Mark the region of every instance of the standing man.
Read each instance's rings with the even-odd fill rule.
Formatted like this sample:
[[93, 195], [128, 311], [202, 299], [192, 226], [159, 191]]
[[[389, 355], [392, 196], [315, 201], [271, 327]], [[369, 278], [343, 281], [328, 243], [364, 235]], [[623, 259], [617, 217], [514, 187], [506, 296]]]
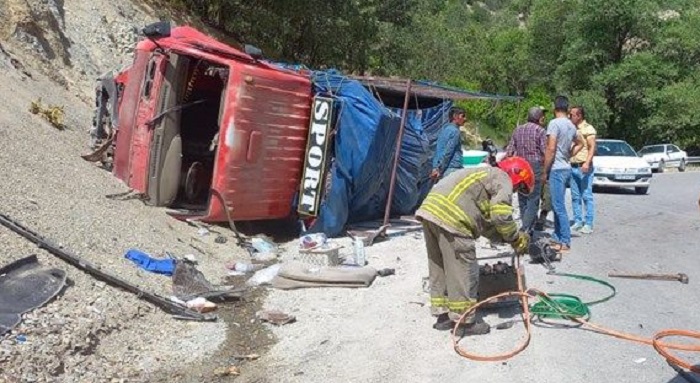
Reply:
[[570, 158], [578, 153], [583, 145], [582, 140], [578, 137], [576, 128], [568, 118], [569, 100], [564, 96], [557, 96], [554, 101], [554, 110], [555, 118], [549, 122], [547, 129], [547, 141], [542, 182], [548, 181], [549, 185], [554, 216], [554, 231], [552, 238], [554, 242], [551, 248], [558, 252], [565, 252], [570, 250], [571, 242], [571, 234], [565, 201], [566, 185], [571, 177], [571, 171]]
[[[594, 155], [596, 142], [596, 129], [585, 120], [585, 109], [581, 106], [576, 106], [571, 109], [570, 116], [571, 121], [577, 128], [578, 135], [583, 141], [583, 146], [579, 152], [571, 159], [572, 172], [571, 193], [572, 206], [574, 217], [574, 223], [571, 227], [571, 231], [578, 231], [583, 234], [591, 234], [593, 230], [594, 210], [595, 209], [593, 191], [592, 192], [593, 170], [592, 160]], [[586, 209], [585, 218], [582, 213], [582, 199]]]
[[530, 195], [518, 194], [519, 207], [522, 224], [521, 230], [532, 235], [537, 217], [542, 187], [542, 170], [544, 163], [544, 156], [546, 141], [546, 133], [544, 129], [544, 110], [540, 107], [533, 107], [528, 110], [527, 123], [519, 126], [514, 131], [507, 149], [507, 157], [515, 156], [522, 157], [528, 162], [534, 173], [535, 181], [534, 187]]
[[[422, 222], [427, 247], [431, 303], [431, 313], [438, 318], [433, 327], [439, 330], [449, 330], [455, 327], [461, 316], [477, 303], [479, 268], [476, 257], [475, 240], [483, 235], [493, 240], [508, 242], [518, 254], [523, 255], [528, 249], [529, 237], [526, 233], [518, 232], [516, 223], [513, 219], [512, 196], [514, 190], [527, 194], [534, 188], [535, 179], [529, 164], [522, 158], [513, 157], [502, 160], [496, 167], [462, 169], [453, 173], [434, 186], [414, 216]], [[485, 334], [491, 331], [489, 325], [476, 319], [475, 315], [471, 315], [458, 325], [457, 335], [461, 336]]]
[[429, 177], [435, 182], [455, 171], [463, 168], [462, 161], [462, 152], [459, 126], [463, 125], [466, 119], [466, 113], [464, 109], [457, 107], [450, 109], [449, 117], [450, 121], [443, 126], [438, 134], [436, 152], [432, 162], [432, 171]]

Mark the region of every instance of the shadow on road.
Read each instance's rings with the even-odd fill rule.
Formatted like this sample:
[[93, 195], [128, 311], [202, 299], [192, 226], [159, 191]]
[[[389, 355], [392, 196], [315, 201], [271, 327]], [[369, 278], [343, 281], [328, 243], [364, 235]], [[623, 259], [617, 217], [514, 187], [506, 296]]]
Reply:
[[[679, 373], [676, 376], [666, 383], [700, 383], [700, 374], [689, 372], [684, 371], [677, 367], [671, 366], [675, 370]], [[700, 365], [693, 366], [700, 368]]]
[[637, 194], [633, 188], [614, 188], [598, 187], [594, 187], [594, 194], [602, 194], [625, 195], [629, 195], [642, 196], [646, 194]]

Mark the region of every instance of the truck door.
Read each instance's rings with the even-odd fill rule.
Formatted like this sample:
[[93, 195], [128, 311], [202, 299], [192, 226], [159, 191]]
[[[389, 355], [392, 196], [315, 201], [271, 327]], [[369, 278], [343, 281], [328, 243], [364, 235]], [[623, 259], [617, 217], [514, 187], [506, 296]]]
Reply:
[[[129, 151], [128, 172], [128, 185], [134, 189], [145, 193], [147, 189], [149, 170], [149, 160], [153, 134], [150, 122], [156, 114], [159, 90], [163, 82], [164, 65], [167, 63], [166, 56], [158, 52], [151, 52], [141, 79], [134, 79], [134, 82], [141, 81], [138, 91], [138, 95], [134, 94], [133, 101], [128, 103], [135, 103], [135, 110], [126, 105], [127, 113], [121, 113], [130, 120], [129, 125], [133, 124], [131, 128]], [[133, 117], [129, 114], [133, 113]]]
[[180, 180], [182, 157], [181, 121], [181, 105], [186, 88], [190, 59], [171, 52], [164, 65], [163, 81], [158, 91], [158, 106], [154, 117], [149, 123], [153, 131], [153, 142], [150, 149], [149, 158], [149, 168], [148, 189], [149, 203], [158, 206], [166, 206], [172, 203], [177, 196]]

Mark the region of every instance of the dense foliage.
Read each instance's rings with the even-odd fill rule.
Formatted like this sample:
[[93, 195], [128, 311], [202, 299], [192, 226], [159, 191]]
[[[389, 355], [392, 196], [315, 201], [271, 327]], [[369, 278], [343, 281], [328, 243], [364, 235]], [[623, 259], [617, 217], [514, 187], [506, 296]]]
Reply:
[[487, 0], [483, 1], [455, 0], [170, 0], [177, 5], [201, 17], [209, 24], [225, 31], [240, 41], [261, 47], [268, 58], [320, 68], [332, 67], [355, 73], [406, 76], [416, 79], [431, 79], [474, 90], [526, 97], [522, 103], [473, 101], [465, 104], [474, 123], [505, 138], [524, 115], [528, 106], [539, 105], [550, 106], [553, 95], [564, 94], [587, 108], [587, 118], [603, 136], [626, 139], [637, 148], [646, 143], [673, 142], [685, 147], [700, 145], [700, 4], [697, 0]]

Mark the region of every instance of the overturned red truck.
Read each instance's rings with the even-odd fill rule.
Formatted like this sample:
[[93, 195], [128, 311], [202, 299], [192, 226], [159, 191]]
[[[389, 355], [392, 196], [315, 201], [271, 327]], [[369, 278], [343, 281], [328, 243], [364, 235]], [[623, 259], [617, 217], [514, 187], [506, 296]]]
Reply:
[[[176, 215], [210, 221], [280, 219], [291, 215], [305, 162], [313, 98], [311, 81], [308, 76], [262, 61], [259, 50], [246, 45], [244, 52], [222, 43], [190, 27], [171, 27], [169, 23], [159, 22], [148, 26], [142, 31], [147, 38], [136, 45], [132, 66], [108, 79], [102, 79], [97, 88], [97, 111], [92, 135], [101, 160], [109, 152], [112, 172], [134, 190], [145, 195], [148, 204], [173, 208]], [[322, 132], [329, 130], [330, 118], [314, 120]], [[320, 149], [308, 147], [313, 154]], [[314, 166], [321, 159], [313, 157]]]

